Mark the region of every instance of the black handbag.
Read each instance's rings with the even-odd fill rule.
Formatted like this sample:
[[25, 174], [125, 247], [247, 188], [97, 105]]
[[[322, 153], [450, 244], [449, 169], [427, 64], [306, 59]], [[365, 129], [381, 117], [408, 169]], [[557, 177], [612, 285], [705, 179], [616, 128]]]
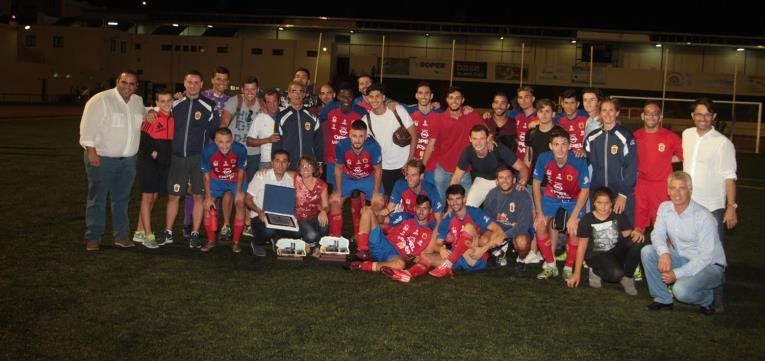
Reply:
[[[393, 143], [402, 148], [407, 146], [411, 144], [412, 136], [404, 126], [402, 121], [396, 110], [393, 110], [394, 115], [396, 118], [400, 126], [393, 134], [392, 137]], [[368, 122], [370, 132], [375, 140], [376, 137], [372, 128], [372, 124], [371, 117], [369, 113], [367, 113], [367, 124]]]

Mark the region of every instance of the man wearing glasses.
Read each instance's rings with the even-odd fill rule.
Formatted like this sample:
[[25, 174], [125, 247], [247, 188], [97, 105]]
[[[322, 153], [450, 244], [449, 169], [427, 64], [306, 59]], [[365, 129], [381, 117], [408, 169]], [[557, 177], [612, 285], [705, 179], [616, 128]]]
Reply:
[[731, 141], [713, 127], [716, 116], [712, 100], [708, 98], [699, 98], [693, 103], [691, 116], [696, 126], [685, 130], [682, 134], [683, 162], [683, 170], [691, 176], [694, 184], [692, 199], [711, 211], [718, 223], [718, 231], [721, 241], [724, 241], [725, 230], [724, 225], [731, 230], [737, 223], [736, 182], [736, 167], [735, 150]]
[[318, 159], [322, 159], [323, 141], [319, 121], [303, 105], [306, 94], [306, 88], [304, 84], [300, 82], [294, 81], [287, 86], [290, 106], [281, 111], [275, 116], [276, 124], [276, 130], [280, 137], [279, 141], [273, 145], [273, 149], [276, 150], [282, 149], [288, 152], [291, 160], [289, 167], [290, 170], [296, 170], [301, 157], [305, 155], [310, 155]]
[[655, 222], [659, 205], [670, 198], [665, 190], [667, 177], [672, 173], [673, 169], [672, 163], [681, 161], [683, 155], [682, 146], [679, 136], [670, 130], [662, 127], [663, 114], [659, 103], [653, 99], [645, 102], [641, 117], [644, 123], [643, 128], [636, 130], [633, 134], [636, 140], [638, 157], [638, 176], [635, 188], [635, 220], [633, 234], [639, 239], [644, 239], [644, 230]]

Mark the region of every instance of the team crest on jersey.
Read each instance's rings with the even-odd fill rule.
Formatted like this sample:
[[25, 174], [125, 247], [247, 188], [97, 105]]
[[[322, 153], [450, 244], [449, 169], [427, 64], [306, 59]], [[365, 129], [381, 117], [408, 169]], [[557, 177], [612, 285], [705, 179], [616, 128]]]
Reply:
[[567, 181], [573, 181], [573, 176], [570, 174], [569, 173], [566, 177]]
[[311, 127], [311, 123], [309, 122], [305, 122], [304, 125], [304, 127], [306, 131], [310, 131]]
[[200, 120], [202, 116], [202, 113], [200, 111], [196, 111], [194, 114], [195, 121], [196, 120]]
[[511, 213], [515, 213], [516, 208], [516, 204], [513, 202], [511, 202], [508, 207], [509, 212]]
[[618, 146], [616, 145], [612, 145], [610, 149], [610, 151], [612, 155], [616, 155], [618, 152]]
[[666, 148], [666, 145], [664, 143], [660, 143], [659, 142], [658, 147], [659, 152], [664, 152]]
[[580, 122], [578, 125], [578, 126], [580, 129], [584, 129], [585, 128], [585, 124], [584, 122]]
[[218, 161], [213, 161], [213, 166], [216, 167], [219, 165]]
[[362, 160], [362, 164], [363, 163], [365, 164], [369, 162], [369, 159], [365, 158], [363, 158]]

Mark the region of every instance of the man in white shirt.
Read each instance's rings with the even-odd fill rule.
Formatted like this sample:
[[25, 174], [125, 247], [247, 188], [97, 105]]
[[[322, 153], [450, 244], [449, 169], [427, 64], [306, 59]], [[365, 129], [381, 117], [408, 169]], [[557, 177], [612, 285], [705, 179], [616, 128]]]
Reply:
[[737, 223], [736, 182], [736, 171], [737, 167], [734, 147], [731, 141], [713, 127], [716, 116], [713, 102], [707, 98], [699, 98], [693, 103], [691, 115], [696, 126], [685, 130], [682, 134], [683, 160], [683, 170], [690, 175], [694, 183], [692, 199], [709, 210], [717, 221], [720, 240], [724, 242], [725, 228], [732, 229]]
[[283, 150], [278, 150], [272, 153], [272, 168], [261, 169], [257, 171], [250, 183], [249, 183], [245, 197], [245, 204], [250, 210], [251, 222], [254, 231], [255, 241], [251, 242], [252, 249], [255, 256], [264, 257], [266, 253], [262, 246], [265, 241], [274, 238], [282, 236], [288, 236], [294, 238], [300, 238], [300, 234], [266, 228], [266, 216], [262, 209], [264, 198], [265, 186], [269, 184], [287, 187], [294, 188], [294, 181], [293, 174], [286, 171], [290, 163], [289, 157], [289, 153]]
[[274, 126], [275, 122], [274, 118], [279, 111], [279, 96], [275, 89], [269, 89], [264, 94], [264, 106], [254, 119], [247, 134], [247, 145], [251, 147], [260, 147], [259, 169], [271, 168], [271, 152], [272, 144], [280, 141], [280, 135], [275, 132]]
[[86, 229], [85, 233], [86, 251], [98, 251], [101, 238], [105, 229], [105, 211], [107, 195], [111, 196], [112, 208], [112, 227], [116, 246], [125, 248], [135, 246], [129, 236], [128, 203], [136, 171], [136, 155], [139, 147], [141, 124], [146, 113], [141, 96], [135, 95], [138, 83], [137, 76], [133, 71], [125, 71], [118, 76], [116, 87], [96, 94], [86, 103], [80, 125], [80, 144], [84, 149], [84, 163], [88, 181], [88, 192], [86, 206]]
[[[392, 111], [386, 103], [385, 89], [379, 84], [372, 84], [367, 90], [366, 98], [372, 108], [367, 115], [362, 118], [367, 125], [370, 134], [380, 145], [382, 153], [382, 176], [383, 192], [389, 197], [395, 183], [398, 179], [403, 179], [403, 174], [401, 170], [409, 159], [413, 159], [417, 141], [417, 136], [414, 123], [407, 110], [402, 105], [396, 105]], [[410, 143], [403, 147], [396, 145], [393, 141], [393, 135], [402, 125], [411, 136]]]

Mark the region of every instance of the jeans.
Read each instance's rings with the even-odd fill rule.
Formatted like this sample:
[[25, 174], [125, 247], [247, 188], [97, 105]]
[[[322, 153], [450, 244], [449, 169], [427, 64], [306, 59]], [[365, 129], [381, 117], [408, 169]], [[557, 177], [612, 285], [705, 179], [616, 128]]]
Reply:
[[111, 200], [112, 226], [115, 240], [126, 239], [129, 234], [128, 204], [136, 171], [136, 156], [116, 158], [106, 157], [101, 157], [101, 163], [99, 167], [91, 167], [88, 158], [87, 152], [84, 152], [84, 162], [88, 183], [85, 217], [86, 223], [85, 240], [95, 240], [100, 241], [106, 227], [106, 200], [108, 194]]
[[314, 218], [298, 221], [299, 225], [301, 238], [308, 244], [314, 244], [318, 242], [322, 236], [326, 235], [328, 230], [328, 225], [320, 226], [318, 221], [318, 217], [314, 217]]
[[[715, 264], [708, 265], [696, 274], [692, 276], [677, 279], [672, 287], [672, 294], [667, 286], [661, 279], [661, 275], [658, 269], [658, 261], [659, 257], [653, 245], [646, 245], [641, 252], [641, 257], [650, 295], [653, 297], [654, 301], [666, 304], [672, 303], [673, 295], [680, 302], [702, 306], [708, 306], [713, 304], [714, 297], [713, 293], [714, 289], [722, 285], [724, 281], [724, 268]], [[671, 264], [672, 269], [679, 268], [690, 261], [679, 255], [676, 250], [670, 248]]]
[[[431, 173], [426, 173], [425, 180], [429, 181], [435, 185], [440, 195], [446, 200], [445, 194], [446, 190], [449, 186], [453, 173], [446, 172], [438, 163], [435, 169]], [[465, 189], [466, 195], [471, 186], [472, 182], [470, 174], [466, 172], [463, 176], [460, 183]]]

